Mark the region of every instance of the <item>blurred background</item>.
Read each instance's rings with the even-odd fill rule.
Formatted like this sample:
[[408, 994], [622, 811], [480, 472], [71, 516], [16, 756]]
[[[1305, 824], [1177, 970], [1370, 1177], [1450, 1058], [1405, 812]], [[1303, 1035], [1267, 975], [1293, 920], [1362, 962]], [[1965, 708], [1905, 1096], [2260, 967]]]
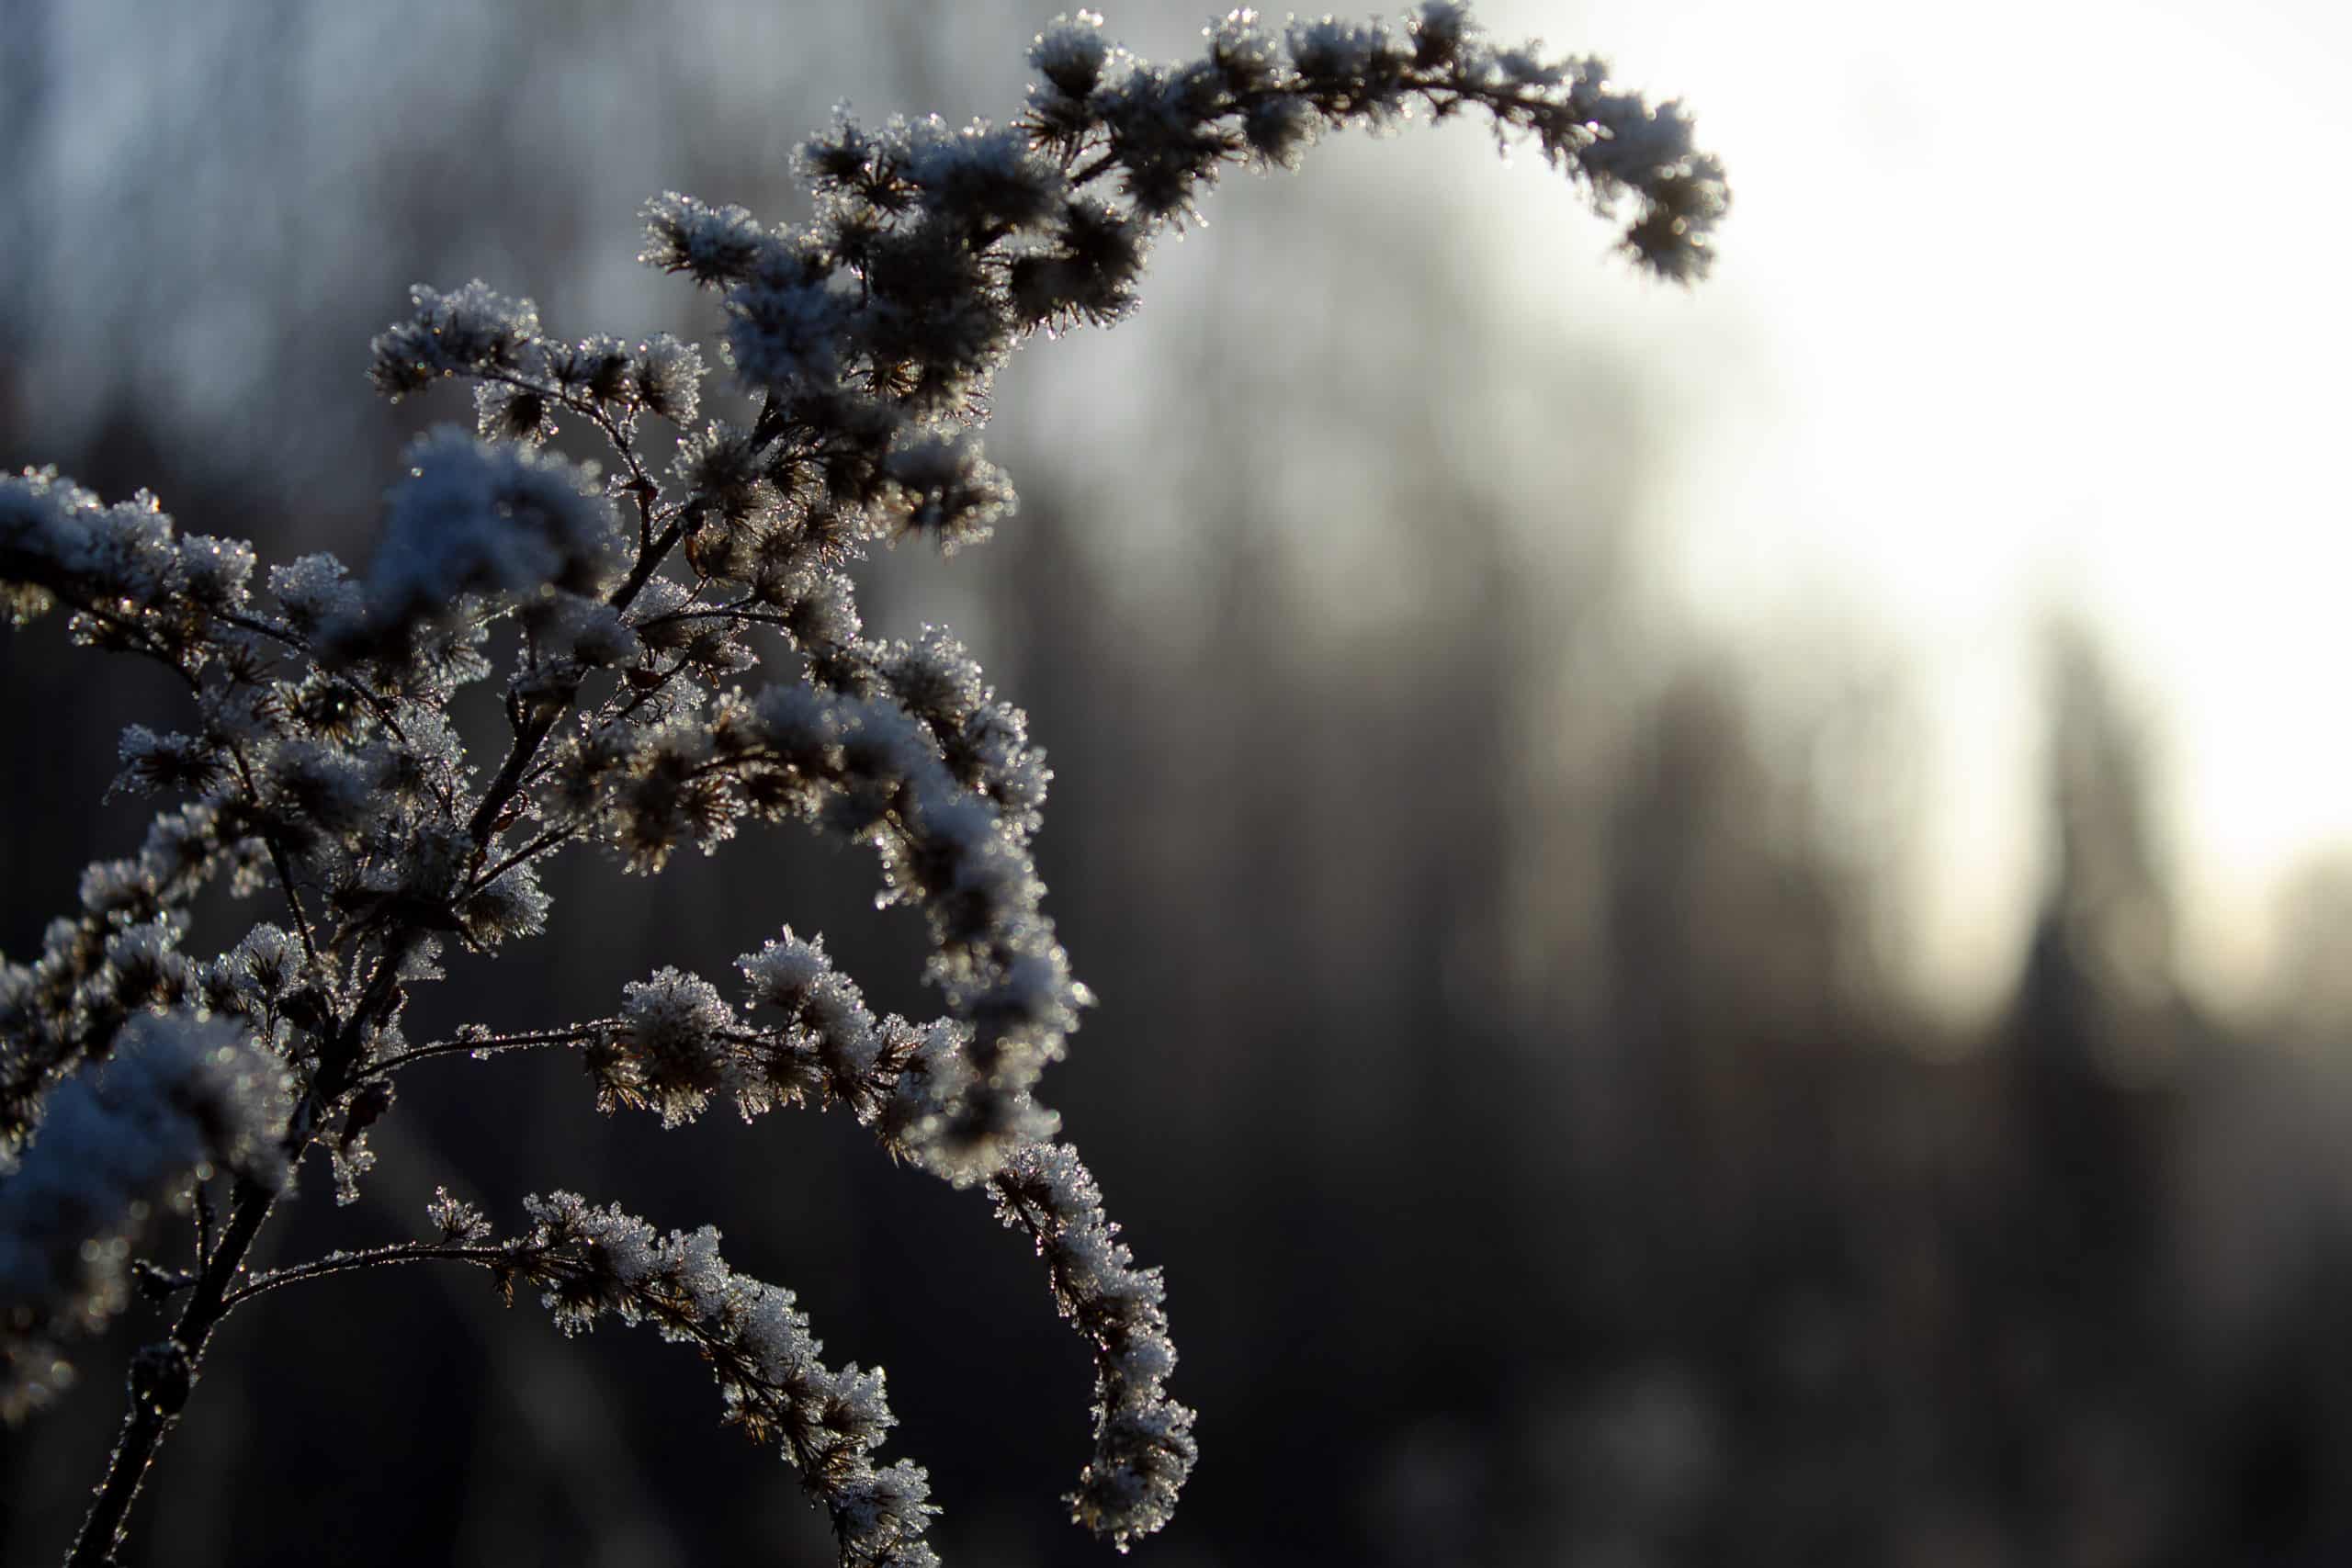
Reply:
[[[1688, 295], [1639, 280], [1557, 177], [1465, 125], [1321, 147], [1299, 177], [1232, 179], [1156, 265], [1135, 321], [1029, 346], [1002, 379], [989, 443], [1023, 498], [995, 542], [947, 563], [902, 551], [867, 573], [871, 628], [952, 625], [1031, 716], [1059, 773], [1039, 854], [1078, 971], [1104, 998], [1046, 1089], [1144, 1259], [1162, 1263], [1204, 1456], [1176, 1526], [1138, 1551], [1156, 1564], [2318, 1564], [2352, 1561], [2352, 734], [2338, 719], [2352, 550], [2338, 462], [2352, 305], [2328, 283], [2351, 223], [2324, 184], [2352, 149], [2352, 13], [2320, 1], [1989, 0], [1949, 15], [1844, 0], [1487, 0], [1489, 28], [1612, 58], [1624, 82], [1690, 101], [1737, 194], [1717, 276]], [[149, 486], [188, 528], [356, 555], [409, 434], [472, 411], [449, 389], [387, 410], [364, 384], [365, 346], [418, 280], [532, 295], [553, 332], [712, 335], [709, 301], [633, 264], [638, 204], [665, 187], [794, 217], [788, 152], [831, 107], [1009, 115], [1046, 6], [947, 0], [418, 0], [398, 6], [284, 0], [0, 0], [0, 466], [53, 464], [112, 499]], [[575, 1346], [470, 1275], [414, 1270], [289, 1291], [230, 1325], [140, 1512], [131, 1564], [829, 1562], [825, 1530], [773, 1458], [724, 1433], [704, 1370], [678, 1348], [615, 1329]], [[604, 1120], [574, 1063], [514, 1057], [413, 1073], [363, 1204], [336, 1212], [322, 1174], [276, 1241], [285, 1258], [415, 1234], [436, 1181], [513, 1220], [522, 1192], [565, 1185], [674, 1226], [718, 1223], [738, 1266], [797, 1289], [833, 1359], [888, 1367], [901, 1452], [931, 1467], [950, 1563], [1104, 1563], [1057, 1504], [1086, 1452], [1087, 1363], [1026, 1251], [973, 1198], [886, 1164], [845, 1119]], [[418, 999], [411, 1034], [593, 1017], [658, 964], [722, 971], [786, 921], [818, 930], [879, 1004], [928, 1017], [913, 931], [873, 912], [868, 859], [777, 831], [645, 882], [583, 857], [556, 874], [557, 931]], [[176, 712], [149, 672], [69, 649], [56, 620], [0, 641], [0, 948], [21, 956], [89, 860], [135, 845], [142, 814], [100, 801], [120, 725]], [[0, 1442], [0, 1560], [57, 1561], [110, 1442], [131, 1322], [89, 1356], [80, 1393]], [[1203, 15], [1170, 0], [1129, 0], [1109, 29], [1155, 59], [1192, 50]]]

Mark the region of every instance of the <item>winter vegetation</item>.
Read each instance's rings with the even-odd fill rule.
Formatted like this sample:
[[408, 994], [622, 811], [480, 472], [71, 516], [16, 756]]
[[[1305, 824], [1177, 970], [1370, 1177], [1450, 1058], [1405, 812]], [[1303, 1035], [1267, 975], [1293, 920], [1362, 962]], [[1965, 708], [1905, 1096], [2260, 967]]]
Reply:
[[[1197, 1456], [1157, 1269], [1138, 1266], [1038, 1088], [1091, 1004], [1052, 919], [1033, 850], [1052, 774], [1028, 724], [952, 635], [867, 636], [854, 572], [871, 547], [913, 539], [944, 552], [979, 542], [1013, 514], [1013, 488], [979, 443], [996, 370], [1022, 340], [1127, 315], [1152, 249], [1233, 168], [1289, 169], [1327, 131], [1470, 115], [1534, 146], [1621, 230], [1632, 263], [1669, 282], [1702, 277], [1728, 192], [1681, 110], [1619, 89], [1600, 62], [1494, 44], [1449, 0], [1430, 0], [1398, 26], [1227, 17], [1194, 60], [1156, 66], [1116, 49], [1091, 13], [1056, 21], [1034, 41], [1029, 101], [1003, 124], [838, 118], [798, 150], [814, 216], [787, 226], [673, 193], [646, 204], [642, 261], [709, 292], [724, 314], [718, 343], [552, 333], [531, 302], [486, 287], [424, 288], [373, 344], [370, 379], [393, 400], [464, 383], [474, 418], [415, 440], [359, 569], [321, 553], [266, 567], [244, 541], [182, 530], [149, 494], [109, 502], [47, 468], [0, 480], [0, 602], [18, 624], [61, 610], [75, 641], [151, 662], [184, 691], [184, 728], [125, 732], [116, 790], [159, 803], [136, 852], [95, 863], [33, 956], [0, 966], [0, 1400], [18, 1423], [67, 1393], [81, 1347], [144, 1299], [171, 1326], [133, 1358], [119, 1434], [69, 1562], [107, 1562], [227, 1317], [292, 1310], [306, 1281], [417, 1263], [466, 1265], [544, 1304], [567, 1336], [610, 1321], [693, 1347], [718, 1382], [725, 1419], [781, 1455], [829, 1520], [844, 1565], [933, 1562], [926, 1472], [881, 1451], [892, 1422], [881, 1371], [830, 1362], [793, 1293], [731, 1267], [715, 1229], [666, 1230], [612, 1203], [556, 1190], [502, 1217], [443, 1190], [423, 1240], [372, 1239], [264, 1270], [248, 1266], [257, 1239], [308, 1181], [355, 1201], [408, 1075], [514, 1051], [574, 1053], [602, 1110], [689, 1123], [721, 1102], [748, 1120], [788, 1107], [844, 1111], [894, 1159], [978, 1193], [1039, 1258], [1056, 1307], [1094, 1363], [1093, 1447], [1067, 1501], [1073, 1520], [1122, 1549], [1166, 1526]], [[649, 877], [687, 848], [712, 855], [751, 822], [795, 823], [876, 853], [885, 902], [917, 917], [936, 1017], [880, 1012], [816, 937], [783, 925], [721, 985], [664, 966], [570, 1021], [411, 1039], [407, 1009], [448, 961], [561, 933], [541, 868], [573, 847]], [[494, 709], [502, 743], [487, 755], [462, 739], [473, 709]], [[266, 907], [243, 931], [213, 931], [223, 894]], [[565, 430], [602, 445], [594, 465], [549, 446]]]

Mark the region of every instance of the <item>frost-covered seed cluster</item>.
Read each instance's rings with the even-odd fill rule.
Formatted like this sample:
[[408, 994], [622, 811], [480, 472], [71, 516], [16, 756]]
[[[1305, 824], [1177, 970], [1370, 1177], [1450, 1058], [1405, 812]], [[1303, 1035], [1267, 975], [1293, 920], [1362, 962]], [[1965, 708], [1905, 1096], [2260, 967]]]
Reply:
[[991, 1182], [999, 1214], [1005, 1225], [1026, 1231], [1047, 1263], [1057, 1306], [1094, 1348], [1096, 1367], [1095, 1452], [1069, 1502], [1074, 1520], [1124, 1545], [1167, 1524], [1196, 1457], [1193, 1411], [1169, 1397], [1164, 1385], [1177, 1357], [1169, 1335], [1160, 1270], [1136, 1268], [1131, 1252], [1108, 1219], [1093, 1178], [1066, 1145], [1032, 1144], [1009, 1159]]
[[176, 1009], [136, 1015], [119, 1031], [108, 1062], [69, 1081], [49, 1097], [40, 1139], [0, 1162], [0, 1412], [12, 1420], [52, 1396], [72, 1374], [54, 1340], [99, 1329], [130, 1303], [133, 1241], [151, 1209], [186, 1204], [188, 1172], [217, 1168], [274, 1189], [285, 1180], [286, 1066], [225, 1019]]
[[[892, 1423], [881, 1370], [828, 1369], [792, 1292], [732, 1271], [718, 1253], [719, 1234], [712, 1227], [664, 1235], [616, 1207], [598, 1209], [573, 1193], [558, 1192], [526, 1201], [534, 1227], [491, 1263], [510, 1294], [517, 1280], [538, 1288], [565, 1334], [584, 1333], [607, 1314], [627, 1325], [651, 1325], [664, 1338], [693, 1345], [714, 1368], [729, 1421], [757, 1441], [778, 1445], [809, 1492], [831, 1513], [843, 1564], [862, 1568], [933, 1568], [939, 1559], [921, 1539], [933, 1514], [925, 1472], [904, 1460], [877, 1469], [871, 1456]], [[445, 1207], [438, 1216], [446, 1229], [479, 1240], [481, 1222], [462, 1211]]]
[[[1025, 722], [949, 634], [869, 637], [849, 571], [874, 544], [917, 535], [949, 551], [986, 537], [1016, 501], [978, 438], [995, 372], [1023, 338], [1128, 313], [1151, 246], [1231, 167], [1289, 167], [1327, 130], [1478, 112], [1501, 137], [1527, 136], [1605, 212], [1629, 203], [1627, 254], [1668, 280], [1703, 274], [1728, 193], [1682, 112], [1612, 87], [1601, 64], [1490, 45], [1451, 0], [1430, 0], [1400, 26], [1225, 17], [1195, 60], [1155, 66], [1112, 45], [1092, 12], [1059, 18], [1035, 39], [1027, 107], [1005, 124], [838, 118], [799, 151], [814, 217], [786, 227], [672, 193], [647, 205], [643, 260], [714, 292], [726, 317], [714, 394], [703, 350], [665, 335], [564, 337], [485, 284], [413, 290], [407, 314], [374, 341], [371, 379], [393, 398], [469, 382], [475, 427], [439, 426], [411, 446], [364, 571], [321, 553], [262, 570], [245, 544], [179, 532], [151, 496], [110, 504], [47, 469], [0, 479], [0, 608], [18, 624], [62, 606], [74, 639], [158, 661], [187, 689], [184, 724], [125, 733], [116, 789], [164, 800], [136, 855], [95, 863], [31, 958], [0, 964], [0, 1328], [12, 1409], [64, 1378], [55, 1341], [112, 1317], [134, 1276], [182, 1304], [171, 1336], [141, 1354], [137, 1398], [74, 1562], [109, 1561], [136, 1488], [219, 1318], [261, 1293], [335, 1269], [432, 1258], [475, 1262], [542, 1289], [568, 1330], [609, 1313], [695, 1344], [716, 1366], [732, 1420], [777, 1444], [834, 1519], [844, 1563], [930, 1562], [923, 1472], [870, 1461], [888, 1422], [879, 1372], [827, 1371], [789, 1293], [729, 1271], [711, 1231], [669, 1235], [565, 1194], [533, 1201], [528, 1235], [493, 1244], [489, 1221], [445, 1197], [439, 1244], [398, 1244], [244, 1278], [245, 1252], [307, 1153], [324, 1149], [342, 1200], [356, 1196], [398, 1073], [432, 1057], [548, 1044], [580, 1049], [604, 1108], [643, 1107], [674, 1126], [725, 1099], [748, 1117], [791, 1104], [846, 1107], [894, 1157], [987, 1191], [1045, 1259], [1056, 1303], [1094, 1349], [1095, 1450], [1070, 1501], [1075, 1518], [1122, 1546], [1163, 1526], [1194, 1459], [1191, 1415], [1165, 1389], [1174, 1361], [1157, 1271], [1137, 1268], [1035, 1088], [1092, 999], [1069, 969], [1031, 851], [1052, 774]], [[538, 863], [579, 844], [650, 875], [686, 845], [710, 853], [746, 819], [795, 821], [876, 850], [887, 901], [921, 915], [942, 1017], [876, 1017], [817, 939], [784, 933], [741, 959], [740, 1003], [673, 967], [625, 989], [618, 1014], [582, 1025], [411, 1045], [401, 1029], [410, 991], [438, 977], [446, 943], [483, 954], [548, 926]], [[196, 1211], [194, 1269], [130, 1269], [141, 1216], [158, 1205]], [[189, 949], [196, 900], [211, 885], [273, 908], [226, 951]], [[451, 705], [494, 674], [508, 736], [497, 761], [466, 754]], [[547, 450], [567, 426], [602, 443], [602, 466]]]
[[[817, 1101], [847, 1107], [895, 1156], [924, 1164], [957, 1182], [974, 1179], [972, 1168], [943, 1159], [931, 1130], [947, 1119], [970, 1081], [961, 1045], [965, 1026], [951, 1019], [919, 1026], [895, 1015], [876, 1019], [854, 984], [831, 966], [820, 939], [801, 939], [789, 929], [737, 962], [745, 984], [745, 1022], [707, 981], [669, 967], [625, 988], [621, 1014], [560, 1032], [584, 1050], [601, 1109], [650, 1109], [669, 1126], [696, 1117], [717, 1095], [731, 1098], [747, 1119], [775, 1107]], [[1097, 1370], [1096, 1453], [1069, 1500], [1077, 1520], [1123, 1544], [1164, 1524], [1193, 1461], [1193, 1412], [1170, 1398], [1164, 1384], [1175, 1363], [1159, 1270], [1139, 1269], [1105, 1214], [1094, 1179], [1069, 1146], [1048, 1142], [1054, 1121], [1041, 1112], [1026, 1135], [989, 1169], [986, 1179], [1002, 1223], [1025, 1230], [1046, 1262], [1057, 1305], [1092, 1348]]]

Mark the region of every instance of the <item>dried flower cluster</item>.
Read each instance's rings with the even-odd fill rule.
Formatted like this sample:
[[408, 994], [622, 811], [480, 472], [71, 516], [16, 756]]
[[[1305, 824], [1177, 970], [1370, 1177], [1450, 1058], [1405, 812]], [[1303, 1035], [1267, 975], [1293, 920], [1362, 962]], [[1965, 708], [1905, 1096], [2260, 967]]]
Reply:
[[[1069, 1502], [1076, 1519], [1121, 1545], [1165, 1525], [1194, 1456], [1191, 1414], [1165, 1392], [1174, 1361], [1156, 1270], [1138, 1269], [1035, 1088], [1091, 999], [1069, 972], [1030, 852], [1051, 776], [1019, 710], [997, 698], [961, 644], [933, 629], [910, 643], [866, 637], [847, 570], [873, 542], [918, 534], [948, 549], [985, 537], [1014, 499], [977, 439], [994, 371], [1024, 335], [1125, 314], [1152, 244], [1232, 165], [1288, 166], [1326, 129], [1482, 110], [1500, 134], [1526, 133], [1604, 209], [1630, 199], [1627, 252], [1664, 278], [1702, 275], [1726, 189], [1682, 114], [1611, 87], [1601, 65], [1489, 45], [1457, 5], [1431, 0], [1401, 27], [1226, 17], [1195, 61], [1155, 67], [1114, 48], [1091, 13], [1057, 21], [1035, 40], [1030, 105], [1008, 125], [837, 121], [801, 151], [815, 217], [781, 229], [673, 194], [648, 205], [646, 261], [718, 293], [741, 418], [704, 418], [703, 352], [672, 338], [555, 337], [530, 306], [485, 288], [426, 289], [373, 346], [372, 380], [394, 398], [453, 378], [473, 385], [477, 431], [440, 427], [414, 443], [364, 570], [318, 554], [263, 571], [244, 544], [179, 532], [149, 496], [112, 505], [46, 470], [0, 481], [0, 601], [17, 622], [62, 605], [76, 640], [159, 660], [187, 688], [187, 728], [125, 735], [119, 790], [172, 797], [136, 857], [96, 864], [32, 962], [0, 964], [0, 1275], [10, 1409], [37, 1404], [67, 1373], [54, 1343], [119, 1311], [146, 1211], [194, 1208], [195, 1269], [139, 1276], [179, 1312], [170, 1337], [143, 1355], [122, 1440], [73, 1561], [105, 1561], [216, 1323], [250, 1298], [327, 1271], [431, 1258], [472, 1262], [541, 1291], [568, 1333], [609, 1314], [694, 1344], [717, 1370], [729, 1419], [778, 1448], [832, 1517], [844, 1563], [928, 1563], [923, 1472], [871, 1458], [889, 1421], [878, 1372], [826, 1370], [789, 1293], [731, 1272], [711, 1231], [670, 1235], [566, 1193], [531, 1201], [529, 1233], [504, 1243], [465, 1204], [436, 1204], [442, 1239], [338, 1255], [239, 1282], [243, 1256], [306, 1153], [322, 1146], [348, 1200], [398, 1073], [424, 1059], [530, 1045], [582, 1052], [604, 1108], [644, 1107], [673, 1126], [725, 1098], [748, 1116], [789, 1104], [844, 1106], [896, 1156], [989, 1194], [1046, 1261], [1054, 1299], [1096, 1356], [1095, 1452]], [[674, 968], [628, 987], [616, 1015], [569, 1027], [410, 1044], [403, 1005], [451, 941], [481, 953], [546, 928], [537, 863], [567, 845], [602, 844], [627, 871], [653, 874], [683, 845], [711, 852], [746, 818], [795, 820], [876, 850], [888, 899], [921, 912], [944, 1016], [924, 1025], [875, 1015], [816, 941], [784, 933], [741, 959], [741, 1007]], [[215, 879], [277, 907], [217, 957], [186, 953], [195, 897]], [[467, 758], [449, 717], [453, 700], [502, 667], [507, 750], [487, 769]], [[542, 449], [564, 421], [591, 428], [613, 454], [606, 472]], [[772, 662], [784, 680], [747, 694], [737, 678]]]
[[188, 1175], [214, 1165], [274, 1190], [285, 1181], [286, 1068], [228, 1020], [184, 1010], [137, 1013], [115, 1034], [108, 1070], [71, 1079], [50, 1097], [39, 1138], [0, 1186], [0, 1300], [8, 1303], [0, 1416], [14, 1420], [53, 1382], [71, 1378], [56, 1338], [96, 1331], [129, 1304], [134, 1234], [152, 1208], [188, 1205]]
[[[729, 1420], [759, 1442], [777, 1444], [832, 1517], [844, 1564], [922, 1568], [938, 1561], [921, 1538], [933, 1513], [924, 1472], [904, 1459], [877, 1470], [869, 1458], [894, 1420], [885, 1402], [883, 1372], [827, 1369], [791, 1292], [733, 1272], [719, 1256], [715, 1228], [658, 1236], [650, 1226], [614, 1207], [599, 1211], [574, 1194], [560, 1192], [527, 1202], [534, 1227], [492, 1265], [509, 1292], [516, 1279], [541, 1287], [565, 1334], [583, 1333], [608, 1314], [629, 1325], [650, 1324], [666, 1338], [691, 1344], [714, 1367]], [[461, 1209], [444, 1207], [438, 1217], [471, 1240], [487, 1224]]]

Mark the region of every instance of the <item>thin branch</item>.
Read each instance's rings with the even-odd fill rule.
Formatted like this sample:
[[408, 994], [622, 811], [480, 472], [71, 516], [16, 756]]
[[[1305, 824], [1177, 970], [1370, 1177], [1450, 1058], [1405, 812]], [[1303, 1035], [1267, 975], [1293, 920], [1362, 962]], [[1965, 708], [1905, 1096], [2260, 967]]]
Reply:
[[690, 502], [674, 515], [670, 523], [644, 551], [627, 579], [606, 600], [614, 609], [625, 609], [643, 589], [671, 550], [684, 536], [688, 526], [699, 519], [701, 508], [698, 503]]
[[417, 1046], [368, 1066], [359, 1076], [360, 1081], [386, 1076], [421, 1061], [462, 1054], [478, 1056], [550, 1044], [577, 1044], [592, 1037], [597, 1030], [610, 1026], [616, 1020], [597, 1020], [560, 1029], [441, 1041]]
[[548, 829], [524, 847], [514, 852], [495, 865], [470, 880], [466, 890], [469, 895], [488, 886], [507, 872], [553, 848], [573, 835], [574, 829], [568, 828], [555, 828]]
[[[311, 926], [300, 899], [290, 865], [275, 836], [264, 833], [256, 835], [267, 852], [309, 964], [314, 971], [321, 965], [314, 942]], [[227, 750], [250, 801], [258, 809], [261, 803], [260, 791], [242, 749], [232, 743]]]
[[185, 664], [164, 649], [142, 626], [104, 610], [85, 600], [78, 600], [60, 592], [52, 585], [45, 585], [74, 611], [114, 630], [123, 637], [126, 650], [144, 655], [165, 666], [187, 686], [192, 694], [201, 695], [202, 686], [197, 675]]
[[453, 1246], [448, 1244], [405, 1243], [354, 1253], [337, 1254], [262, 1273], [223, 1297], [223, 1316], [253, 1298], [288, 1284], [364, 1268], [434, 1260], [461, 1261], [489, 1267], [512, 1257], [505, 1248]]
[[[112, 1563], [123, 1538], [129, 1513], [160, 1446], [180, 1418], [178, 1400], [140, 1396], [134, 1391], [105, 1476], [67, 1558], [67, 1568], [102, 1568]], [[238, 1179], [227, 1224], [183, 1308], [169, 1341], [191, 1371], [199, 1363], [204, 1345], [223, 1314], [229, 1280], [235, 1276], [277, 1196], [247, 1179]]]
[[258, 617], [233, 612], [212, 611], [213, 617], [226, 624], [282, 643], [298, 653], [309, 656], [312, 651], [295, 633]]
[[680, 609], [647, 618], [641, 626], [652, 626], [696, 619], [718, 618], [730, 618], [748, 613], [751, 607], [761, 603], [755, 594], [747, 593], [737, 600], [723, 604]]

